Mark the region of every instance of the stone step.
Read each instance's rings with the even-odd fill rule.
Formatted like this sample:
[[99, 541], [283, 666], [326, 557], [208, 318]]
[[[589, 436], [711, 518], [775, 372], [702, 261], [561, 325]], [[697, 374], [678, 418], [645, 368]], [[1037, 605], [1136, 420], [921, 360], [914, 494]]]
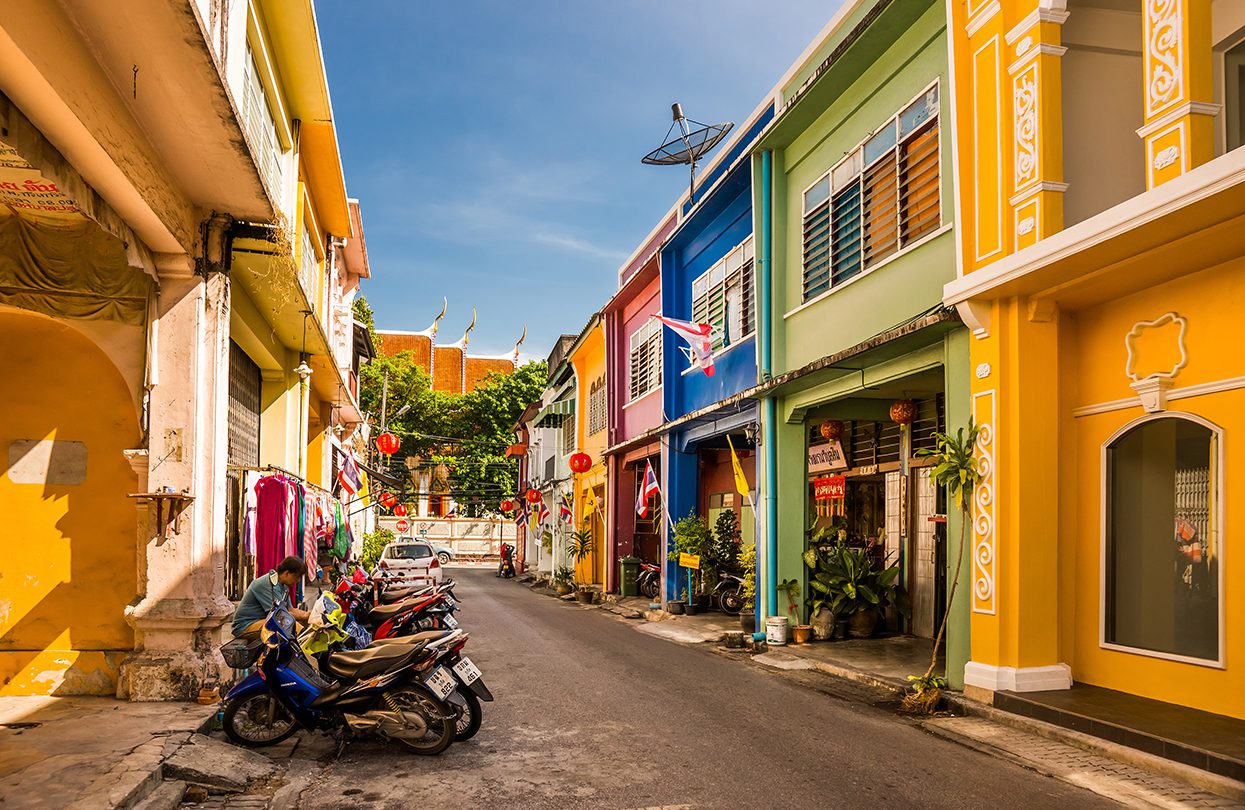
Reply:
[[178, 780], [161, 782], [157, 787], [144, 798], [136, 804], [132, 805], [132, 810], [174, 810], [180, 806], [185, 795], [188, 783]]

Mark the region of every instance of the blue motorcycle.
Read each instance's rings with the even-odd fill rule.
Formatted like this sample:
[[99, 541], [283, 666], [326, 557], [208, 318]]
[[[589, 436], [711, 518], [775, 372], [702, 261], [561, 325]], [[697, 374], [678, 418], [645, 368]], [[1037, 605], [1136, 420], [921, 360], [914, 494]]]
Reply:
[[252, 748], [280, 743], [297, 730], [371, 733], [386, 739], [397, 739], [421, 755], [438, 755], [455, 740], [456, 721], [465, 708], [455, 676], [437, 662], [447, 647], [456, 644], [460, 631], [421, 634], [407, 644], [385, 644], [348, 652], [330, 652], [319, 656], [320, 670], [303, 652], [296, 637], [294, 616], [282, 608], [271, 613], [261, 633], [261, 648], [255, 671], [226, 695], [222, 726], [231, 741]]

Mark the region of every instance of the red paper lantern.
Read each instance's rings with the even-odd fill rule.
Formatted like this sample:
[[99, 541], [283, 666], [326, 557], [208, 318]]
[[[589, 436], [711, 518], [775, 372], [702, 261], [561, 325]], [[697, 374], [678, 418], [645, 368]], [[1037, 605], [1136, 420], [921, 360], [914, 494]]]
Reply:
[[828, 441], [836, 441], [842, 436], [843, 430], [843, 422], [836, 420], [826, 420], [820, 426], [820, 435]]
[[895, 402], [890, 406], [889, 414], [892, 421], [902, 426], [911, 424], [915, 419], [917, 415], [917, 407], [913, 401], [904, 399]]
[[509, 512], [514, 510], [515, 506], [514, 502], [508, 499], [506, 499], [501, 501], [499, 507], [501, 512]]
[[586, 473], [592, 466], [592, 459], [588, 454], [581, 452], [577, 452], [570, 457], [569, 462], [570, 469], [576, 473]]
[[381, 453], [388, 455], [394, 454], [400, 448], [400, 442], [397, 436], [392, 433], [387, 432], [380, 434], [377, 438], [377, 446]]
[[528, 489], [525, 496], [529, 504], [537, 504], [543, 500], [541, 493], [535, 489]]
[[393, 514], [398, 517], [404, 517], [409, 513], [408, 507], [404, 504], [400, 503], [393, 507]]
[[387, 492], [383, 492], [378, 498], [379, 503], [386, 508], [392, 508], [397, 502], [396, 497], [391, 493]]

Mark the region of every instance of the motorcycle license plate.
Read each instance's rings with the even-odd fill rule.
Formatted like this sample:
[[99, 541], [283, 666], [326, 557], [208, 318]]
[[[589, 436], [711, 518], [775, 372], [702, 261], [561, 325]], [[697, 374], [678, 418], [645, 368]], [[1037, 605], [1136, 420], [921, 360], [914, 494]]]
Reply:
[[466, 685], [469, 685], [481, 677], [482, 673], [469, 658], [464, 657], [457, 663], [452, 666], [454, 670]]
[[459, 626], [459, 622], [450, 614], [446, 613], [443, 618], [444, 621], [447, 627], [451, 629], [455, 629]]
[[431, 674], [426, 677], [424, 683], [439, 699], [443, 700], [455, 689], [456, 685], [455, 679], [450, 675], [444, 667], [438, 666]]

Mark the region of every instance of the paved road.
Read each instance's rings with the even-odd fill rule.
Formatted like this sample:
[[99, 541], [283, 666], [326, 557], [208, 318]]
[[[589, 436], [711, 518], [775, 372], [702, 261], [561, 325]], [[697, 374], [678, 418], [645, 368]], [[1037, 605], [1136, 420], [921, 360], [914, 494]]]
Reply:
[[1101, 797], [929, 735], [890, 712], [853, 699], [852, 687], [819, 674], [782, 674], [699, 647], [679, 645], [643, 634], [611, 614], [559, 602], [479, 570], [457, 570], [464, 626], [472, 635], [466, 651], [481, 667], [497, 701], [485, 706], [483, 729], [472, 742], [457, 744], [436, 759], [408, 755], [397, 744], [358, 743], [325, 769], [301, 798], [304, 808], [330, 807], [519, 808], [856, 808], [1119, 807]]

